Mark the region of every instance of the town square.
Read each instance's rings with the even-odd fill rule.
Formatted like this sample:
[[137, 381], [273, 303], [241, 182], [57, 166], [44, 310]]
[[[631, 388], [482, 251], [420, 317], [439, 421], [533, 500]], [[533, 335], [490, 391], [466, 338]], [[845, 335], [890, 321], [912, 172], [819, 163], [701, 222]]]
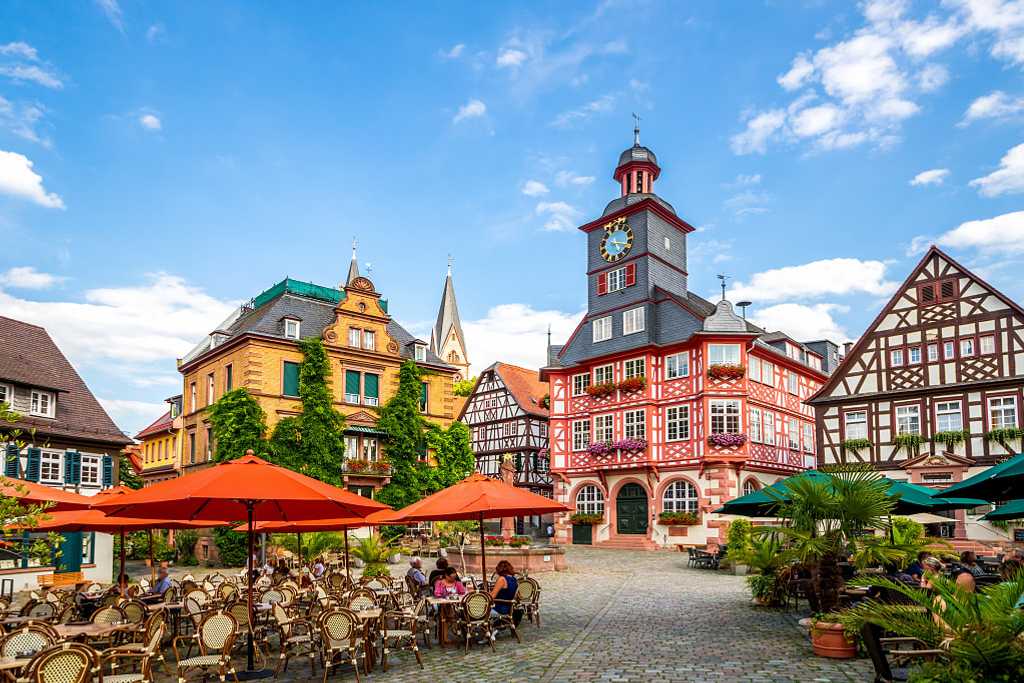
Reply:
[[253, 680], [652, 681], [997, 683], [1024, 680], [1024, 210], [1023, 0], [915, 0], [400, 4], [10, 0], [0, 4], [0, 382], [0, 676], [33, 683]]

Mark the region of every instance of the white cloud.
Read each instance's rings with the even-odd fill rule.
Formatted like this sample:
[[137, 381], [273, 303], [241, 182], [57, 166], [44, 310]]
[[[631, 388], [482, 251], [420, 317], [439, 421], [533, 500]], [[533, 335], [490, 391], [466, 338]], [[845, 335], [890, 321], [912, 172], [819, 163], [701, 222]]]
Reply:
[[475, 99], [471, 99], [464, 105], [460, 106], [457, 112], [453, 118], [452, 122], [456, 124], [464, 120], [483, 116], [487, 110], [486, 106], [481, 100]]
[[968, 221], [940, 236], [936, 241], [939, 245], [957, 248], [974, 248], [993, 254], [1024, 253], [1024, 210], [996, 216], [992, 218]]
[[750, 319], [760, 326], [770, 331], [781, 331], [799, 341], [810, 341], [826, 339], [840, 343], [850, 340], [847, 330], [833, 318], [834, 314], [848, 312], [848, 307], [832, 303], [825, 303], [810, 305], [791, 303], [783, 303], [757, 310], [750, 315]]
[[138, 120], [140, 125], [147, 130], [158, 131], [162, 129], [162, 123], [160, 118], [156, 115], [152, 113], [144, 113], [139, 116]]
[[452, 60], [459, 58], [463, 53], [466, 46], [462, 43], [458, 43], [447, 50], [442, 50], [441, 53], [442, 58]]
[[38, 61], [38, 53], [36, 49], [25, 42], [18, 41], [0, 45], [0, 55], [25, 59], [32, 61]]
[[941, 185], [950, 173], [949, 169], [940, 168], [923, 171], [914, 176], [908, 183], [912, 186]]
[[134, 400], [108, 398], [100, 396], [96, 398], [118, 426], [119, 426], [132, 436], [167, 411], [168, 407], [166, 403], [151, 402]]
[[539, 216], [547, 216], [544, 226], [545, 231], [567, 231], [577, 227], [577, 222], [583, 215], [580, 210], [563, 201], [539, 202], [535, 208], [535, 214]]
[[611, 94], [607, 94], [587, 103], [581, 107], [563, 112], [558, 115], [552, 120], [551, 125], [560, 128], [567, 128], [584, 121], [599, 113], [604, 113], [612, 110], [616, 101], [616, 97]]
[[835, 105], [825, 104], [819, 106], [809, 107], [798, 111], [791, 119], [790, 124], [794, 133], [799, 137], [814, 137], [822, 135], [839, 127], [843, 120], [843, 111]]
[[833, 258], [758, 272], [751, 276], [749, 283], [737, 282], [729, 289], [730, 300], [750, 300], [756, 302], [778, 301], [788, 299], [811, 299], [829, 296], [863, 293], [878, 296], [885, 296], [892, 292], [897, 283], [885, 280], [886, 265], [883, 261], [849, 258]]
[[522, 194], [532, 197], [544, 195], [550, 191], [544, 183], [531, 179], [524, 183], [521, 189]]
[[489, 309], [485, 317], [477, 320], [463, 321], [463, 327], [469, 348], [474, 349], [473, 374], [478, 373], [495, 361], [507, 362], [529, 368], [540, 368], [547, 364], [546, 359], [547, 332], [550, 326], [553, 343], [564, 343], [576, 327], [585, 312], [567, 313], [556, 310], [537, 310], [526, 304], [510, 303], [495, 306]]
[[732, 183], [727, 184], [728, 187], [740, 187], [760, 184], [762, 180], [761, 174], [739, 174]]
[[561, 187], [572, 186], [586, 186], [592, 184], [595, 180], [595, 176], [585, 176], [577, 174], [573, 171], [561, 170], [555, 175], [555, 183]]
[[948, 69], [945, 66], [936, 64], [931, 64], [926, 66], [918, 73], [917, 77], [918, 85], [923, 92], [931, 92], [940, 88], [948, 82], [950, 77]]
[[11, 268], [0, 274], [0, 287], [6, 287], [37, 290], [50, 288], [66, 280], [67, 278], [39, 271], [30, 265]]
[[958, 125], [965, 126], [975, 121], [985, 119], [1003, 119], [1020, 115], [1024, 110], [1024, 97], [1011, 97], [1004, 92], [996, 90], [989, 94], [977, 98], [971, 103], [966, 111], [962, 120]]
[[733, 136], [730, 140], [730, 145], [734, 153], [740, 155], [754, 153], [766, 153], [768, 140], [781, 130], [785, 123], [786, 113], [782, 110], [777, 109], [756, 114], [748, 120], [744, 131]]
[[44, 116], [44, 111], [41, 105], [30, 103], [13, 103], [0, 96], [0, 127], [8, 130], [15, 135], [22, 138], [42, 145], [49, 148], [52, 142], [36, 128]]
[[33, 64], [0, 64], [0, 76], [4, 76], [16, 82], [31, 82], [52, 89], [63, 89], [63, 83], [60, 77], [55, 73], [41, 66]]
[[64, 209], [65, 206], [60, 196], [55, 193], [47, 192], [43, 187], [43, 178], [33, 170], [33, 162], [23, 155], [17, 153], [0, 150], [0, 194], [6, 194], [27, 199], [44, 207]]
[[796, 57], [793, 62], [790, 69], [786, 74], [780, 75], [777, 79], [778, 84], [786, 90], [791, 91], [799, 88], [810, 78], [814, 71], [814, 65], [802, 54]]
[[769, 209], [766, 205], [772, 201], [772, 197], [768, 192], [748, 190], [737, 194], [727, 199], [724, 203], [724, 208], [732, 212], [738, 217], [742, 217], [747, 215], [768, 213]]
[[502, 68], [517, 67], [523, 64], [528, 57], [527, 53], [519, 49], [505, 48], [500, 51], [496, 59], [497, 66]]
[[1005, 194], [1013, 194], [1024, 192], [1024, 143], [1010, 149], [1000, 160], [1000, 167], [988, 175], [970, 181], [969, 185], [978, 188], [979, 194], [986, 197], [995, 197]]
[[113, 26], [123, 33], [124, 29], [123, 14], [118, 2], [118, 0], [95, 0], [97, 5], [105, 15]]
[[164, 25], [161, 23], [156, 23], [148, 26], [146, 33], [146, 38], [149, 43], [156, 43], [162, 40], [166, 35], [166, 31]]

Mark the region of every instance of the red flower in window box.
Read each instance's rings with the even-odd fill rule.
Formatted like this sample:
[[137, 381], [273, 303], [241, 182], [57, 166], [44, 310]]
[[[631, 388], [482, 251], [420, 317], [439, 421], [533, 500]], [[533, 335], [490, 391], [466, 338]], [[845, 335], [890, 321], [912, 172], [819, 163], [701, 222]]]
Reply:
[[370, 463], [365, 460], [354, 459], [352, 460], [348, 460], [346, 463], [348, 471], [355, 472], [362, 472], [368, 469]]
[[745, 434], [710, 434], [707, 440], [709, 445], [720, 448], [739, 447], [745, 445], [747, 438]]
[[719, 364], [708, 367], [708, 377], [713, 380], [721, 381], [726, 380], [741, 379], [745, 374], [745, 370], [744, 366], [737, 364]]
[[646, 377], [632, 377], [624, 380], [618, 383], [617, 387], [620, 391], [627, 392], [631, 392], [641, 390], [646, 387]]
[[389, 462], [380, 460], [370, 463], [373, 470], [378, 473], [385, 473], [390, 471], [391, 467]]
[[595, 384], [589, 385], [586, 389], [586, 393], [592, 397], [599, 398], [613, 393], [616, 389], [616, 385], [613, 383], [604, 383], [602, 384]]

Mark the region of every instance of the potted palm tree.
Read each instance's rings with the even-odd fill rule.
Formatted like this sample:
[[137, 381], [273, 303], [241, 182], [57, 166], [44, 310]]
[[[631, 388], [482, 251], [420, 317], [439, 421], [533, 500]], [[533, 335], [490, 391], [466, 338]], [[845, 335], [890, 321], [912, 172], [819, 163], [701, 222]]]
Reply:
[[[888, 484], [880, 474], [868, 466], [856, 464], [844, 464], [827, 469], [828, 479], [801, 477], [790, 478], [782, 492], [769, 488], [765, 492], [780, 503], [776, 515], [785, 522], [782, 526], [759, 528], [758, 533], [777, 533], [785, 540], [788, 554], [810, 570], [810, 595], [812, 607], [817, 613], [827, 615], [835, 611], [839, 604], [839, 594], [842, 584], [839, 560], [853, 553], [857, 547], [856, 539], [877, 529], [888, 529], [888, 522], [894, 503], [887, 494]], [[855, 643], [845, 634], [843, 624], [830, 620], [826, 617], [811, 620], [812, 642], [816, 655], [837, 658], [853, 658], [856, 653]]]

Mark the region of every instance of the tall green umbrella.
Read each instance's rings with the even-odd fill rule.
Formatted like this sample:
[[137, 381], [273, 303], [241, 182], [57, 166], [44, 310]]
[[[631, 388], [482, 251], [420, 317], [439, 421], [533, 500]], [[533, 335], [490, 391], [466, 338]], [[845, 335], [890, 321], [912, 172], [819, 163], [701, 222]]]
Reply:
[[1024, 453], [1018, 454], [975, 475], [953, 485], [936, 494], [936, 497], [945, 498], [960, 496], [969, 496], [992, 501], [1010, 500], [1020, 498], [1024, 495]]
[[892, 480], [889, 490], [890, 498], [898, 493], [900, 497], [896, 502], [893, 514], [905, 515], [956, 509], [970, 509], [986, 504], [986, 501], [980, 499], [959, 497], [953, 498], [937, 498], [937, 490], [924, 486], [901, 481]]
[[1024, 518], [1024, 499], [1017, 499], [1009, 502], [984, 515], [981, 519], [993, 521], [1012, 520]]

